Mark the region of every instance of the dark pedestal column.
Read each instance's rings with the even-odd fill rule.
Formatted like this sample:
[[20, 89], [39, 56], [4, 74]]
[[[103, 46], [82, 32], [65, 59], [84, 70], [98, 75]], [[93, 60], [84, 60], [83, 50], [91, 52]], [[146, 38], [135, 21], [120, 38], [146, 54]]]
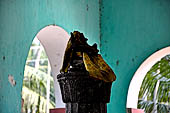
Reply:
[[67, 110], [66, 108], [66, 113], [107, 113], [106, 103], [67, 103], [66, 106]]
[[109, 101], [110, 101], [110, 97], [111, 87], [112, 83], [110, 83], [95, 79], [90, 77], [88, 72], [86, 70], [73, 68], [67, 73], [61, 74], [60, 73], [57, 77], [60, 85], [62, 96], [63, 102], [66, 103], [66, 113], [107, 113], [107, 108], [106, 106]]

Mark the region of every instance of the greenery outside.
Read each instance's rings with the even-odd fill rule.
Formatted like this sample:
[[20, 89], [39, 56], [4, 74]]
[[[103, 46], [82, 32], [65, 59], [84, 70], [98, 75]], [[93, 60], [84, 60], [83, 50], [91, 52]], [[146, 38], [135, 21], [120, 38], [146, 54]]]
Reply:
[[[55, 106], [54, 87], [54, 83], [53, 79], [51, 75], [51, 70], [47, 55], [46, 54], [42, 46], [38, 40], [39, 39], [35, 38], [30, 49], [27, 59], [24, 74], [23, 86], [22, 93], [22, 97], [24, 101], [24, 104], [22, 110], [23, 113], [45, 113], [48, 111], [47, 108], [54, 108]], [[49, 102], [48, 104], [47, 98], [47, 94], [49, 88]], [[46, 85], [49, 81], [50, 85]]]
[[154, 65], [152, 67], [147, 73], [144, 79], [140, 89], [138, 100], [138, 108], [140, 109], [144, 109], [145, 113], [170, 113], [170, 55], [167, 55], [164, 57]]

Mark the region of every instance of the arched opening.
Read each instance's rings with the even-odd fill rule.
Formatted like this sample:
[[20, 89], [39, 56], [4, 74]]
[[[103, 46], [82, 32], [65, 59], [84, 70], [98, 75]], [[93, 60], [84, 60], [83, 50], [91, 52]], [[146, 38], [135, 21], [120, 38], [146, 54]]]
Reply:
[[[157, 76], [162, 76], [163, 78], [162, 72], [167, 70], [168, 72], [169, 70], [170, 69], [162, 70], [164, 71], [160, 72], [160, 65], [163, 59], [164, 59], [170, 55], [170, 47], [167, 47], [158, 51], [153, 54], [143, 62], [134, 75], [131, 81], [128, 92], [127, 100], [127, 104], [126, 106], [127, 108], [131, 108], [138, 109], [139, 105], [138, 101], [139, 102], [141, 102], [139, 98], [141, 98], [141, 88], [146, 84], [146, 79], [149, 74], [150, 74], [152, 79], [150, 80], [153, 80], [148, 82], [153, 83], [155, 84], [150, 84], [146, 86], [153, 86], [154, 88], [152, 92], [152, 98], [153, 97], [155, 97], [155, 100], [154, 98], [151, 100], [155, 101], [156, 100], [156, 96], [153, 95], [157, 95], [158, 91], [159, 84], [158, 86], [157, 83], [161, 80], [159, 79], [155, 79], [156, 75], [154, 75], [152, 74], [154, 73], [157, 73]], [[146, 98], [151, 96], [151, 94], [148, 93], [148, 90], [147, 90], [143, 92], [146, 92], [147, 94], [146, 96], [146, 94], [142, 96], [142, 97], [146, 97], [145, 100], [147, 99]], [[154, 67], [156, 72], [154, 72], [151, 71], [154, 69]], [[165, 67], [165, 65], [163, 62], [162, 66]], [[158, 65], [158, 67], [155, 68], [155, 67], [155, 65]], [[169, 64], [169, 62], [167, 59], [167, 63]], [[150, 101], [148, 100], [146, 101], [148, 102]], [[150, 73], [153, 72], [151, 74]], [[146, 87], [145, 89], [147, 89]], [[140, 95], [139, 93], [140, 91]], [[151, 102], [153, 103], [155, 102]], [[151, 104], [153, 105], [155, 104]], [[168, 91], [167, 92], [168, 94]]]
[[61, 27], [50, 25], [40, 30], [34, 39], [31, 47], [29, 52], [25, 67], [23, 86], [22, 92], [23, 104], [23, 108], [24, 113], [30, 112], [34, 110], [34, 112], [38, 111], [38, 110], [42, 113], [49, 113], [49, 109], [52, 108], [64, 108], [65, 104], [62, 102], [59, 85], [56, 77], [61, 67], [64, 54], [64, 53], [69, 36], [67, 32], [63, 29]]
[[35, 37], [30, 48], [26, 63], [25, 67], [23, 84], [22, 95], [23, 107], [23, 111], [24, 113], [37, 112], [45, 112], [50, 108], [54, 108], [55, 106], [54, 87], [54, 83], [53, 79], [51, 75], [51, 67], [47, 56], [43, 47], [37, 38], [38, 37]]

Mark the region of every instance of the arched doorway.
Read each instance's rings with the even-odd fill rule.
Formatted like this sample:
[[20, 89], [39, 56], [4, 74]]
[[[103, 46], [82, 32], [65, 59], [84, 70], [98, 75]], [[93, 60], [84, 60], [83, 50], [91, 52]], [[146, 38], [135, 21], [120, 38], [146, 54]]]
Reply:
[[[170, 54], [170, 47], [167, 47], [158, 51], [153, 54], [143, 62], [134, 75], [132, 79], [129, 87], [127, 99], [127, 103], [126, 107], [128, 108], [132, 108], [137, 109], [138, 107], [138, 103], [139, 99], [138, 99], [141, 86], [143, 82], [144, 78], [146, 78], [146, 76], [149, 72], [154, 66], [155, 65], [157, 64], [164, 58], [168, 55]], [[154, 86], [155, 88], [156, 90], [156, 85]], [[159, 75], [159, 72], [158, 73]]]
[[[65, 106], [65, 105], [62, 101], [61, 97], [60, 90], [56, 77], [57, 73], [58, 74], [62, 64], [62, 60], [66, 46], [69, 36], [67, 32], [65, 30], [58, 26], [57, 26], [52, 25], [48, 26], [39, 31], [34, 40], [31, 47], [30, 46], [30, 51], [35, 53], [31, 53], [37, 57], [31, 60], [34, 68], [31, 69], [33, 70], [37, 70], [34, 75], [38, 75], [38, 71], [39, 72], [41, 73], [40, 75], [42, 75], [42, 74], [41, 71], [46, 71], [44, 72], [48, 75], [52, 75], [50, 79], [50, 76], [46, 77], [45, 76], [43, 77], [45, 82], [39, 82], [37, 83], [45, 87], [46, 91], [44, 91], [46, 95], [46, 99], [47, 103], [50, 101], [50, 84], [50, 82], [51, 84], [53, 79], [54, 81], [54, 86], [51, 86], [52, 87], [54, 87], [54, 93], [55, 101], [54, 99], [55, 104], [55, 108], [64, 108]], [[30, 59], [27, 59], [27, 63], [26, 64], [25, 69], [25, 73], [28, 73], [28, 70], [26, 70], [26, 66], [27, 67], [32, 64], [29, 61], [29, 64], [28, 61]], [[49, 105], [51, 104], [46, 104], [46, 108], [45, 113], [48, 113], [51, 105]], [[39, 68], [41, 64], [42, 64], [45, 63], [46, 68]], [[37, 104], [38, 104], [39, 100], [36, 100]], [[41, 57], [45, 58], [45, 59], [41, 59]], [[44, 48], [44, 52], [42, 48], [42, 47]], [[44, 60], [46, 59], [47, 57], [47, 61]], [[43, 56], [41, 55], [42, 53], [43, 55]], [[30, 72], [35, 72], [33, 71], [32, 71]], [[40, 45], [42, 44], [42, 46]], [[25, 74], [24, 75], [25, 77]], [[35, 80], [36, 82], [36, 79]], [[52, 80], [51, 79], [52, 78]]]

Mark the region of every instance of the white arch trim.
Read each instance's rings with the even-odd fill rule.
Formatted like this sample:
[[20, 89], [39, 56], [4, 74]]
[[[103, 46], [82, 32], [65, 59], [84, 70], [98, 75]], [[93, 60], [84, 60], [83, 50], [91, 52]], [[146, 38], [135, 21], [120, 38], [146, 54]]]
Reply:
[[133, 108], [137, 109], [138, 100], [138, 96], [142, 82], [145, 76], [152, 66], [163, 57], [169, 54], [170, 54], [170, 47], [167, 47], [158, 51], [153, 54], [142, 63], [135, 73], [130, 83], [129, 89], [128, 91], [127, 102], [126, 107], [129, 108]]
[[58, 26], [54, 25], [50, 25], [40, 30], [36, 36], [43, 46], [47, 55], [48, 56], [52, 71], [52, 73], [54, 81], [54, 87], [56, 102], [56, 108], [65, 108], [65, 104], [63, 103], [60, 89], [59, 84], [56, 77], [59, 73], [59, 71], [61, 68], [63, 60], [64, 54], [67, 44], [68, 41], [70, 36], [69, 35], [64, 29]]

